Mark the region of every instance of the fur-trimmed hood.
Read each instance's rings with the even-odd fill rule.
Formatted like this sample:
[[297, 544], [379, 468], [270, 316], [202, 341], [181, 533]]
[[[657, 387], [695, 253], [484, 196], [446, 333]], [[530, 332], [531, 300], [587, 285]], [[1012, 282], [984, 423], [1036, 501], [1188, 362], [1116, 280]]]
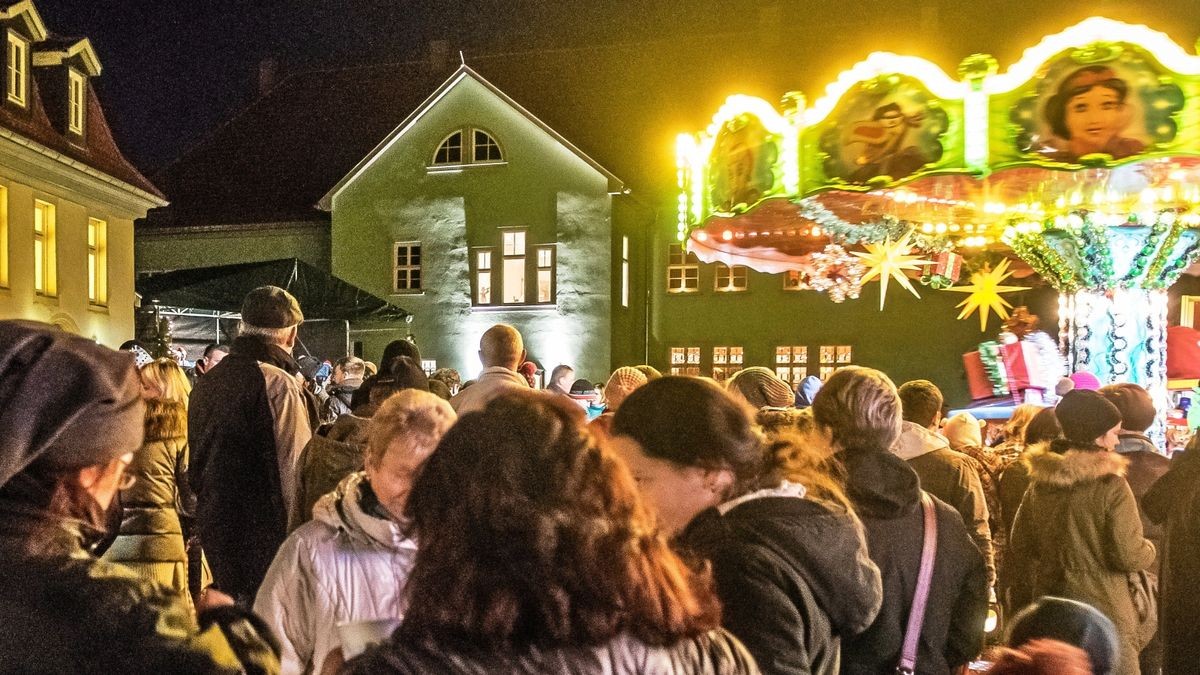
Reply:
[[1022, 458], [1030, 471], [1030, 477], [1033, 482], [1042, 483], [1063, 487], [1068, 487], [1084, 482], [1099, 479], [1109, 475], [1124, 476], [1129, 462], [1126, 458], [1116, 452], [1079, 450], [1071, 449], [1062, 454], [1051, 451], [1049, 443], [1039, 443], [1027, 448]]
[[145, 442], [159, 441], [177, 438], [187, 438], [187, 408], [183, 403], [158, 399], [146, 401], [145, 432]]

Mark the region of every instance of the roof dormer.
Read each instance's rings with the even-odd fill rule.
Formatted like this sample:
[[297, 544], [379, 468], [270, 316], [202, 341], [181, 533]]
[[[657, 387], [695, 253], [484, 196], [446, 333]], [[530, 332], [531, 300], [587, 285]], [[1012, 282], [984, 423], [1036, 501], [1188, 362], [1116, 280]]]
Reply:
[[86, 133], [90, 77], [100, 74], [101, 66], [88, 38], [69, 38], [58, 36], [51, 36], [35, 45], [32, 59], [42, 103], [55, 127], [70, 139], [82, 140]]
[[0, 35], [4, 38], [5, 63], [3, 74], [5, 89], [4, 104], [26, 110], [30, 108], [31, 86], [30, 78], [31, 64], [31, 45], [47, 38], [47, 30], [39, 14], [30, 0], [0, 5], [0, 25], [4, 29]]

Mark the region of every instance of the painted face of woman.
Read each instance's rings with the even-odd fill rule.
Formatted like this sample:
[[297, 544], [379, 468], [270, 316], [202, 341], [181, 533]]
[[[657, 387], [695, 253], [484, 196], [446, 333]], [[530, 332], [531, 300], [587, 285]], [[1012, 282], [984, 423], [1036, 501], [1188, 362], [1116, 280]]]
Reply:
[[1070, 142], [1082, 155], [1091, 152], [1102, 152], [1109, 144], [1126, 126], [1126, 107], [1119, 93], [1113, 89], [1097, 84], [1084, 92], [1071, 97], [1067, 102], [1065, 118], [1065, 124], [1070, 133]]

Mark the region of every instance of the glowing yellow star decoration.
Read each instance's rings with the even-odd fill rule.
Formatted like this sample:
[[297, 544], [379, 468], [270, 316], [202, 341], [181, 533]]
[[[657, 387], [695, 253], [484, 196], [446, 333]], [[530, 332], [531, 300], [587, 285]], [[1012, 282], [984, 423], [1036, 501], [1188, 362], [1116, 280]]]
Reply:
[[971, 275], [971, 284], [948, 288], [944, 290], [971, 294], [956, 307], [963, 308], [957, 318], [963, 320], [979, 309], [981, 332], [985, 331], [990, 311], [994, 311], [1001, 320], [1006, 320], [1009, 316], [1007, 310], [1013, 306], [999, 294], [1027, 290], [1025, 287], [1009, 286], [1001, 285], [1013, 273], [1008, 270], [1010, 260], [1004, 259], [994, 269], [986, 268]]
[[906, 270], [918, 270], [921, 265], [929, 264], [933, 261], [922, 259], [920, 255], [909, 255], [912, 247], [909, 241], [912, 233], [910, 230], [899, 241], [893, 242], [889, 239], [879, 244], [864, 244], [865, 252], [854, 252], [854, 255], [862, 259], [866, 272], [862, 277], [863, 284], [878, 276], [880, 283], [880, 311], [884, 306], [889, 280], [894, 279], [916, 297], [920, 297], [905, 274]]

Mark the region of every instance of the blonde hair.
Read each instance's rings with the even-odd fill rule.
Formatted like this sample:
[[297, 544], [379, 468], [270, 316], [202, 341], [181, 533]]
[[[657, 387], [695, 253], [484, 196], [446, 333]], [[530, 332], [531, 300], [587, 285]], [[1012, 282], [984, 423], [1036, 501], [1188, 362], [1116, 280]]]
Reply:
[[1005, 425], [1006, 439], [1020, 443], [1023, 442], [1025, 431], [1031, 421], [1044, 407], [1034, 404], [1021, 404], [1014, 409], [1010, 419]]
[[407, 389], [392, 395], [381, 404], [371, 419], [365, 455], [366, 464], [377, 468], [395, 441], [402, 441], [403, 451], [428, 458], [445, 433], [456, 420], [456, 414], [447, 401], [429, 392], [415, 389]]
[[894, 383], [882, 372], [874, 369], [856, 366], [847, 366], [836, 371], [831, 375], [815, 398], [811, 409], [817, 426], [830, 430], [833, 444], [840, 450], [862, 450], [887, 452], [901, 433], [901, 402]]
[[186, 409], [191, 390], [191, 385], [184, 371], [174, 360], [167, 358], [158, 358], [141, 367], [140, 376], [143, 381], [155, 387], [161, 392], [160, 400], [182, 403]]
[[[786, 417], [770, 419], [771, 427], [764, 426], [764, 431], [768, 437], [770, 452], [782, 478], [805, 486], [808, 497], [853, 513], [853, 509], [835, 472], [833, 449], [822, 436], [810, 410], [789, 411]], [[760, 424], [765, 420], [761, 411], [759, 415]]]

